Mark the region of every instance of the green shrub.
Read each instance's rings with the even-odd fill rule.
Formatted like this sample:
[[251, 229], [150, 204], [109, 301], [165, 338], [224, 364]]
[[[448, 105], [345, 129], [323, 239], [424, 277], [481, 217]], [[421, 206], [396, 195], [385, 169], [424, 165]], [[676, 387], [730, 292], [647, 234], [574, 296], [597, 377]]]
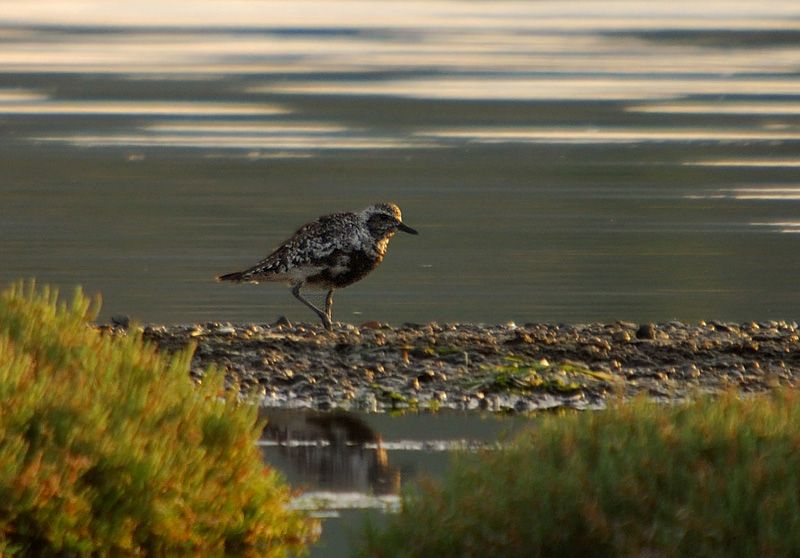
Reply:
[[286, 509], [291, 494], [276, 473], [264, 466], [254, 443], [260, 433], [254, 406], [237, 404], [235, 396], [223, 393], [221, 375], [211, 370], [202, 385], [195, 386], [188, 377], [191, 349], [172, 357], [159, 354], [137, 334], [119, 337], [99, 334], [87, 324], [95, 316], [89, 301], [78, 291], [71, 305], [59, 303], [55, 292], [18, 284], [0, 295], [0, 555], [139, 555], [255, 553], [263, 557], [302, 553], [314, 527], [305, 517]]
[[404, 497], [401, 512], [382, 530], [369, 528], [361, 555], [381, 558], [398, 556], [517, 557], [564, 556], [600, 557], [617, 556], [718, 556], [800, 556], [800, 396], [789, 390], [739, 401], [732, 393], [682, 406], [668, 407], [641, 400], [599, 412], [543, 417], [537, 427], [522, 435], [509, 450], [459, 456], [453, 470], [442, 483], [428, 483]]

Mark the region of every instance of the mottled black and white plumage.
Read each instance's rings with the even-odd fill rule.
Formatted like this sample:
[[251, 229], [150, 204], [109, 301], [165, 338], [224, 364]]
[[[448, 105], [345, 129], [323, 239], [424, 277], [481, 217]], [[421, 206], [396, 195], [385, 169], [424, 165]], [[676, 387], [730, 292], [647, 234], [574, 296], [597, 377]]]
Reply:
[[[399, 207], [391, 203], [379, 203], [366, 208], [358, 213], [339, 213], [323, 216], [305, 225], [273, 252], [255, 265], [243, 271], [219, 276], [218, 281], [249, 282], [285, 282], [291, 285], [293, 295], [316, 313], [327, 329], [332, 329], [332, 306], [334, 289], [347, 286], [363, 278], [380, 264], [387, 250], [389, 241], [397, 230], [413, 234], [419, 234], [415, 230], [403, 224]], [[328, 290], [324, 312], [303, 297], [300, 291], [305, 285]]]

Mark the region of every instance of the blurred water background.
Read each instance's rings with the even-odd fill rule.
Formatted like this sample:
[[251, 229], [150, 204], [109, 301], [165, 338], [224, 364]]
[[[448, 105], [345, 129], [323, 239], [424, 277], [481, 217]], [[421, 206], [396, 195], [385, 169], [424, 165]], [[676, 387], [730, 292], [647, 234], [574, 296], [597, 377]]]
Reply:
[[342, 321], [483, 322], [797, 318], [800, 309], [800, 2], [736, 2], [540, 1], [536, 2], [424, 1], [419, 2], [155, 0], [0, 1], [0, 283], [30, 276], [69, 289], [78, 284], [105, 297], [102, 317], [125, 313], [143, 322], [272, 321], [280, 315], [309, 322], [314, 317], [280, 286], [233, 286], [214, 283], [213, 276], [254, 263], [306, 221], [323, 213], [360, 208], [380, 199], [396, 201], [420, 237], [395, 237], [383, 266], [368, 279], [337, 294], [335, 316]]

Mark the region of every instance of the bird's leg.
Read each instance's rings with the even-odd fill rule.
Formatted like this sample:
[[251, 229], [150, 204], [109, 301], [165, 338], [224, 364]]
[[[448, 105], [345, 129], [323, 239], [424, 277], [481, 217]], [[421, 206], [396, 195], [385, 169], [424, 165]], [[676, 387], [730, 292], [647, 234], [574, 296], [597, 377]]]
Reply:
[[334, 290], [332, 287], [328, 292], [325, 301], [325, 313], [327, 317], [329, 322], [332, 323], [332, 316], [333, 294]]
[[322, 321], [325, 328], [332, 331], [332, 323], [328, 315], [322, 311], [301, 295], [300, 290], [302, 286], [302, 283], [296, 283], [291, 290], [292, 294], [301, 302], [317, 314]]

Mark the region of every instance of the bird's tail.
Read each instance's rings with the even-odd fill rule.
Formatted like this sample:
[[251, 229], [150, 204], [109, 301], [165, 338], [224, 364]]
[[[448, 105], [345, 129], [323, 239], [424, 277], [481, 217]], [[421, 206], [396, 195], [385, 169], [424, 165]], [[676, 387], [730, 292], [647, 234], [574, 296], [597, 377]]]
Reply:
[[246, 280], [244, 272], [235, 272], [227, 274], [218, 276], [215, 279], [219, 282], [225, 281], [240, 282]]

